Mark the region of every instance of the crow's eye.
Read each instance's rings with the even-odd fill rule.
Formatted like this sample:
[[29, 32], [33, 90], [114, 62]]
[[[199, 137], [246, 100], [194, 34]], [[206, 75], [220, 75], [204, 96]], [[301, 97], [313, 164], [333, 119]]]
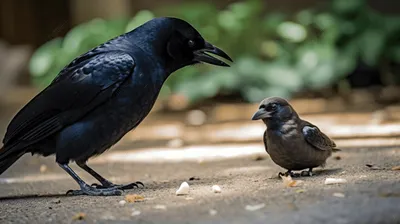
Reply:
[[189, 40], [188, 42], [188, 46], [191, 48], [193, 48], [195, 46], [195, 42], [193, 40]]

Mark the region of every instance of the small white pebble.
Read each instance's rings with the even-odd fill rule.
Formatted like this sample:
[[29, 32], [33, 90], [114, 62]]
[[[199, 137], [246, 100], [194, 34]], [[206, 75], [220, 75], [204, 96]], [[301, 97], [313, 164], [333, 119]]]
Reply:
[[180, 186], [178, 190], [176, 191], [176, 195], [185, 195], [189, 193], [189, 184], [187, 182], [183, 182]]
[[338, 193], [333, 193], [334, 198], [335, 197], [343, 198], [346, 196], [342, 193], [336, 192]]
[[194, 200], [194, 198], [192, 197], [187, 197], [184, 199], [189, 200]]
[[134, 210], [131, 215], [132, 216], [137, 216], [141, 214], [142, 213], [138, 210]]
[[210, 215], [213, 216], [214, 216], [218, 213], [217, 210], [213, 209], [210, 209], [209, 212]]
[[324, 185], [325, 183], [325, 185], [340, 184], [347, 183], [347, 180], [340, 178], [326, 178]]
[[249, 211], [255, 211], [265, 207], [265, 205], [263, 202], [262, 204], [252, 205], [246, 205], [245, 209]]
[[155, 208], [154, 209], [162, 210], [166, 210], [168, 208], [164, 205], [157, 205], [153, 207]]
[[217, 185], [213, 185], [212, 187], [212, 191], [215, 193], [221, 193], [222, 192], [221, 188]]
[[127, 203], [126, 202], [125, 200], [121, 200], [120, 202], [119, 200], [119, 205], [122, 206], [123, 206]]

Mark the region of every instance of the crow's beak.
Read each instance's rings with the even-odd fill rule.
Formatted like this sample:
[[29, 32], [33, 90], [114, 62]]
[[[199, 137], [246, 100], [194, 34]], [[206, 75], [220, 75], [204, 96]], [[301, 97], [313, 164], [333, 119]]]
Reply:
[[257, 120], [269, 118], [271, 117], [270, 113], [267, 112], [263, 109], [258, 110], [254, 115], [253, 114], [252, 120]]
[[214, 54], [219, 56], [232, 62], [234, 61], [225, 53], [225, 52], [218, 48], [207, 42], [206, 42], [204, 48], [196, 51], [194, 53], [195, 57], [194, 60], [201, 62], [207, 63], [219, 66], [223, 66], [227, 67], [231, 66], [222, 61], [206, 53], [206, 52]]

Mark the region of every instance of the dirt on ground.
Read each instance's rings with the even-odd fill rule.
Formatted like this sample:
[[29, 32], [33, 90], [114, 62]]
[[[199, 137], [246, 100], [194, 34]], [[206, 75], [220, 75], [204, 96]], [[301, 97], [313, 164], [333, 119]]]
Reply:
[[[305, 117], [331, 135], [343, 151], [335, 154], [329, 159], [325, 168], [315, 169], [314, 176], [293, 178], [299, 186], [287, 187], [277, 173], [285, 171], [273, 163], [264, 150], [261, 138], [264, 125], [247, 121], [256, 105], [233, 105], [225, 105], [211, 110], [206, 116], [213, 118], [206, 120], [207, 125], [187, 125], [188, 112], [172, 116], [166, 115], [162, 118], [150, 115], [137, 130], [128, 134], [121, 143], [99, 157], [89, 161], [91, 167], [115, 183], [143, 182], [145, 187], [124, 191], [123, 195], [110, 197], [66, 196], [66, 191], [80, 186], [56, 165], [54, 157], [44, 158], [26, 155], [0, 176], [0, 223], [199, 223], [282, 223], [365, 224], [391, 224], [400, 223], [400, 171], [395, 168], [400, 165], [400, 107], [391, 108], [391, 120], [381, 110], [379, 114], [364, 113], [311, 114]], [[13, 115], [27, 100], [0, 108], [0, 137], [4, 134], [6, 126]], [[189, 194], [180, 197], [174, 193], [185, 180], [190, 186]], [[72, 167], [88, 184], [96, 181], [72, 163]], [[145, 200], [138, 202], [124, 202], [126, 196], [133, 194], [143, 196]], [[328, 185], [324, 184], [327, 178], [342, 178], [346, 183]], [[316, 105], [315, 113], [319, 111], [320, 103], [311, 102], [298, 105]], [[219, 185], [222, 193], [213, 193], [212, 185]]]
[[[400, 223], [400, 170], [391, 170], [400, 163], [400, 147], [390, 149], [358, 149], [344, 150], [328, 160], [328, 165], [323, 169], [315, 169], [315, 176], [293, 178], [304, 181], [299, 186], [286, 187], [277, 175], [282, 169], [273, 164], [269, 157], [248, 156], [216, 161], [139, 163], [112, 163], [96, 164], [92, 167], [116, 183], [126, 183], [139, 180], [146, 184], [144, 188], [126, 190], [122, 196], [104, 197], [76, 196], [65, 196], [65, 192], [70, 189], [77, 189], [77, 184], [53, 163], [54, 158], [41, 158], [26, 156], [2, 176], [0, 187], [0, 223], [155, 223], [370, 223]], [[190, 190], [188, 195], [176, 196], [175, 192], [183, 181], [189, 182]], [[130, 194], [137, 194], [144, 197], [145, 201], [122, 204], [125, 196]], [[344, 178], [346, 183], [330, 185], [324, 185], [326, 178]], [[89, 183], [95, 180], [75, 167], [72, 167]], [[212, 185], [220, 185], [222, 192], [217, 194], [212, 191]], [[375, 165], [368, 168], [366, 164]]]

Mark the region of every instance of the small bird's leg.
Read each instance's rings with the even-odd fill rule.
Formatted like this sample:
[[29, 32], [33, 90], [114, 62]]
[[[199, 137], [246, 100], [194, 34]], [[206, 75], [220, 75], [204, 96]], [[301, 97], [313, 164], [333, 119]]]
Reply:
[[95, 184], [90, 185], [93, 186], [99, 189], [106, 188], [115, 188], [123, 190], [129, 189], [133, 189], [134, 187], [138, 187], [138, 185], [140, 185], [144, 186], [145, 185], [141, 182], [136, 182], [124, 185], [118, 185], [114, 184], [106, 179], [96, 172], [85, 163], [83, 162], [77, 162], [76, 164], [91, 175], [101, 183], [101, 185]]
[[72, 195], [82, 195], [101, 196], [110, 196], [121, 195], [122, 191], [115, 188], [103, 189], [98, 189], [88, 185], [67, 165], [69, 164], [60, 164], [59, 162], [59, 166], [71, 176], [79, 185], [81, 189], [82, 190], [70, 190], [66, 193]]
[[312, 170], [314, 168], [309, 168], [309, 170], [307, 171], [303, 171], [301, 172], [301, 176], [312, 176], [313, 175]]
[[280, 172], [279, 175], [280, 176], [288, 176], [295, 177], [299, 176], [299, 175], [295, 173], [290, 170], [288, 170], [288, 171], [284, 173]]

